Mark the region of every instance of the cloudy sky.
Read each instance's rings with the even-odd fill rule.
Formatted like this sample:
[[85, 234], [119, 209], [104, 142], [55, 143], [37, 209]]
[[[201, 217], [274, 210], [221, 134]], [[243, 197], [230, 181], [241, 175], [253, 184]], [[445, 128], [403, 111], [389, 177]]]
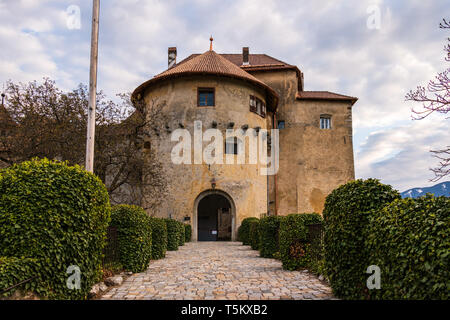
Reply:
[[[101, 4], [98, 87], [112, 97], [118, 93], [131, 91], [141, 83], [167, 68], [167, 46], [177, 46], [179, 60], [192, 53], [201, 53], [209, 49], [209, 36], [213, 34], [215, 51], [221, 53], [240, 53], [243, 46], [250, 46], [250, 53], [265, 53], [297, 66], [305, 73], [305, 90], [326, 90], [360, 97], [354, 108], [354, 139], [356, 174], [358, 178], [376, 177], [402, 191], [411, 187], [422, 187], [435, 184], [429, 181], [433, 176], [429, 168], [437, 165], [437, 160], [430, 155], [429, 150], [450, 144], [449, 120], [439, 116], [420, 121], [411, 121], [411, 103], [404, 101], [405, 92], [425, 83], [449, 65], [444, 60], [443, 46], [449, 33], [438, 28], [439, 23], [450, 11], [449, 0], [368, 1], [354, 0], [350, 1], [241, 0], [237, 1], [203, 0], [186, 1], [182, 0], [103, 0]], [[89, 69], [90, 25], [92, 0], [0, 0], [0, 86], [7, 80], [24, 81], [39, 80], [46, 76], [56, 80], [59, 87], [69, 91], [81, 83], [88, 83]]]

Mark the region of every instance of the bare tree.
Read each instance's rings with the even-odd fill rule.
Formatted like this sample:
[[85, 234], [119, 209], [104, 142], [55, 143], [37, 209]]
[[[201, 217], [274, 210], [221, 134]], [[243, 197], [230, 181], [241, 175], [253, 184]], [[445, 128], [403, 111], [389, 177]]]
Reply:
[[[0, 107], [0, 160], [7, 165], [37, 157], [43, 157], [67, 161], [72, 164], [84, 165], [88, 98], [87, 86], [81, 85], [71, 92], [65, 93], [57, 88], [54, 81], [45, 78], [41, 84], [34, 81], [27, 84], [8, 82], [6, 91], [7, 99], [5, 104]], [[106, 185], [113, 203], [119, 202], [140, 204], [144, 184], [151, 184], [155, 203], [163, 196], [166, 188], [164, 177], [161, 172], [161, 167], [151, 150], [144, 149], [145, 141], [150, 141], [154, 137], [147, 127], [159, 127], [164, 120], [164, 116], [158, 110], [162, 104], [154, 100], [149, 107], [140, 102], [136, 107], [132, 105], [129, 94], [119, 94], [121, 104], [107, 99], [103, 93], [99, 91], [97, 98], [94, 171]]]
[[[420, 109], [412, 108], [413, 115], [413, 119], [418, 120], [424, 119], [433, 113], [437, 113], [446, 114], [450, 112], [450, 67], [445, 70], [437, 74], [434, 80], [430, 80], [426, 87], [419, 86], [414, 90], [409, 91], [406, 95], [405, 99], [408, 101], [412, 101], [421, 103]], [[429, 151], [440, 161], [438, 167], [430, 169], [434, 172], [435, 177], [430, 181], [437, 181], [446, 176], [450, 175], [450, 145], [449, 145], [439, 150], [433, 150]], [[450, 61], [450, 38], [447, 38], [447, 43], [444, 48], [447, 55], [445, 59], [446, 61]], [[450, 22], [445, 19], [438, 25], [442, 29], [450, 29]]]

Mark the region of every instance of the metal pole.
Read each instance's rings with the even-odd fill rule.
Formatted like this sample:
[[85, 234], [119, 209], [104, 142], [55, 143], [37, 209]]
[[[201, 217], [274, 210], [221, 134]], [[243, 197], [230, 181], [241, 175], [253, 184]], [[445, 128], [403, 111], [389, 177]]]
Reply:
[[87, 132], [86, 155], [86, 170], [93, 173], [94, 163], [94, 152], [95, 130], [96, 97], [97, 81], [97, 72], [98, 50], [99, 17], [100, 0], [93, 0], [92, 26], [91, 43], [90, 68], [89, 98], [88, 115]]

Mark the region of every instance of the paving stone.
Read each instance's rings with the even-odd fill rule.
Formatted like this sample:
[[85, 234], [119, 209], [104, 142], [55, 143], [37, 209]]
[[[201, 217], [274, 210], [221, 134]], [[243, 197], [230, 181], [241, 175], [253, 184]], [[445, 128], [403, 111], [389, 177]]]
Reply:
[[209, 300], [236, 299], [240, 300], [281, 299], [285, 300], [296, 299], [335, 299], [328, 286], [306, 270], [302, 271], [288, 271], [282, 269], [281, 262], [275, 259], [260, 258], [258, 251], [253, 250], [248, 246], [244, 246], [239, 242], [190, 242], [181, 247], [176, 251], [168, 251], [166, 258], [150, 262], [149, 267], [145, 272], [134, 274], [127, 279], [118, 287], [111, 290], [100, 298], [105, 300], [130, 299], [164, 300], [201, 299]]

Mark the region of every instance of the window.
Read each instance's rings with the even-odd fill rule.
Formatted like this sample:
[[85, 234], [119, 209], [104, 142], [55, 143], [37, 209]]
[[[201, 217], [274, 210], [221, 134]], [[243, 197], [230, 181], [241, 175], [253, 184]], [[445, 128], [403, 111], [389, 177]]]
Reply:
[[285, 121], [283, 120], [279, 120], [277, 126], [278, 129], [284, 129], [285, 127]]
[[238, 139], [237, 137], [227, 138], [225, 145], [225, 154], [233, 154], [237, 155], [238, 153]]
[[321, 115], [320, 118], [320, 128], [323, 129], [331, 129], [331, 116], [329, 115]]
[[198, 106], [215, 106], [215, 89], [213, 88], [198, 88]]
[[256, 113], [262, 117], [265, 117], [266, 113], [266, 107], [265, 103], [261, 100], [253, 96], [250, 96], [250, 111]]

